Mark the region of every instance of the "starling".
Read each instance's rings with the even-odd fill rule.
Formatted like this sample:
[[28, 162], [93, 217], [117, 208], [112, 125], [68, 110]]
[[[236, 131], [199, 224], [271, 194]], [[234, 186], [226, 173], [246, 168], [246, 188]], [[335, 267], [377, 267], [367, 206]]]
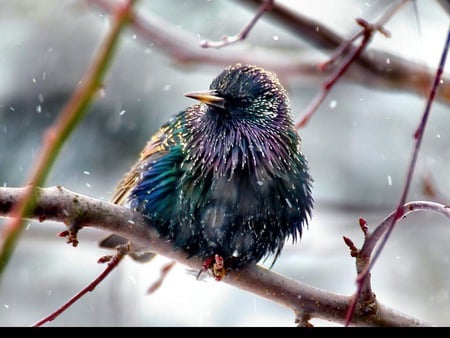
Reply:
[[[307, 226], [313, 205], [311, 190], [312, 179], [308, 172], [308, 164], [300, 148], [300, 138], [294, 126], [286, 92], [275, 75], [257, 66], [237, 64], [224, 70], [212, 82], [208, 91], [188, 93], [184, 95], [200, 102], [180, 112], [161, 127], [145, 146], [137, 162], [122, 179], [116, 190], [113, 203], [125, 204], [146, 216], [151, 224], [163, 236], [173, 243], [174, 248], [184, 250], [189, 257], [200, 257], [208, 268], [219, 270], [215, 275], [218, 280], [225, 270], [237, 269], [273, 255], [273, 264], [279, 255], [287, 238], [291, 237], [293, 242], [301, 237], [303, 226]], [[101, 245], [108, 246], [120, 242], [119, 236], [113, 235]]]

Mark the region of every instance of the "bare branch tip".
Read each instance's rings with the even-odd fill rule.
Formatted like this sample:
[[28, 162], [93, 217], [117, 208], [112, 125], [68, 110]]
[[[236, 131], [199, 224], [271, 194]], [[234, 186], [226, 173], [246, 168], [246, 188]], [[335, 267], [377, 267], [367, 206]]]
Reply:
[[382, 26], [379, 26], [377, 29], [377, 31], [383, 35], [384, 37], [389, 38], [393, 35], [386, 29]]
[[73, 247], [78, 247], [76, 246], [80, 243], [79, 242], [77, 238], [77, 234], [79, 230], [79, 228], [75, 230], [73, 230], [71, 229], [60, 232], [57, 235], [57, 237], [61, 237], [62, 238], [67, 237], [67, 239], [66, 243], [68, 244], [72, 244]]
[[366, 30], [370, 30], [373, 29], [373, 25], [372, 25], [367, 21], [365, 19], [358, 17], [360, 18], [356, 18], [355, 20], [357, 24]]
[[65, 230], [66, 231], [63, 231], [57, 234], [57, 237], [61, 237], [61, 238], [69, 236], [69, 231]]
[[106, 255], [101, 257], [97, 260], [97, 264], [98, 263], [102, 264], [110, 262], [112, 260], [114, 256], [112, 255]]
[[77, 247], [79, 243], [78, 236], [77, 238], [79, 230], [81, 230], [82, 227], [80, 226], [75, 222], [68, 226], [67, 235], [63, 237], [67, 237], [67, 242], [65, 243], [72, 244], [73, 247]]
[[367, 222], [365, 219], [361, 218], [359, 218], [359, 224], [362, 231], [364, 235], [364, 238], [367, 238], [369, 234]]
[[357, 257], [359, 253], [359, 251], [356, 247], [351, 239], [345, 236], [343, 236], [343, 239], [345, 243], [348, 247], [350, 249], [350, 253], [352, 257]]

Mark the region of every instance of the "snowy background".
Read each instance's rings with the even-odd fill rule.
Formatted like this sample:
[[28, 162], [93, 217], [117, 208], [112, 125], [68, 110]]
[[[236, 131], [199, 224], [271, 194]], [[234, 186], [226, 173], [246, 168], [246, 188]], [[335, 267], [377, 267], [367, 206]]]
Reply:
[[[364, 87], [343, 81], [335, 87], [307, 126], [299, 131], [303, 140], [303, 151], [310, 161], [316, 203], [312, 221], [301, 242], [294, 245], [287, 244], [273, 270], [314, 286], [347, 295], [355, 292], [355, 267], [341, 236], [350, 237], [358, 246], [363, 242], [357, 219], [363, 216], [373, 228], [394, 208], [399, 199], [413, 144], [413, 134], [425, 107], [425, 98], [410, 93]], [[0, 184], [13, 187], [23, 185], [41, 148], [42, 134], [60, 112], [85, 70], [109, 26], [107, 14], [81, 0], [0, 0]], [[189, 91], [207, 89], [210, 82], [221, 70], [220, 66], [181, 66], [148, 41], [127, 30], [124, 34], [103, 91], [79, 127], [69, 139], [51, 173], [46, 186], [61, 185], [71, 190], [108, 201], [116, 184], [136, 158], [149, 137], [173, 114], [193, 103], [182, 95]], [[169, 261], [159, 256], [152, 264], [139, 264], [128, 258], [102, 283], [47, 326], [294, 326], [294, 315], [290, 310], [261, 298], [210, 279], [199, 281], [178, 264], [157, 292], [147, 296], [147, 289], [159, 276], [160, 268]], [[92, 229], [82, 230], [76, 250], [55, 235], [64, 229], [62, 224], [30, 222], [0, 282], [0, 326], [29, 326], [52, 312], [101, 273], [105, 266], [95, 262], [109, 251], [98, 248], [97, 243], [106, 233]], [[432, 213], [416, 213], [399, 223], [372, 273], [372, 284], [378, 300], [388, 306], [435, 325], [450, 325], [449, 220]], [[385, 26], [393, 34], [389, 40], [377, 34], [371, 47], [386, 50], [418, 63], [436, 67], [443, 47], [448, 27], [448, 15], [436, 1], [419, 0], [408, 4]], [[253, 12], [237, 1], [207, 0], [141, 0], [136, 9], [141, 15], [156, 15], [180, 30], [199, 39], [216, 39], [237, 33], [252, 17]], [[420, 178], [429, 173], [439, 190], [450, 199], [450, 112], [447, 104], [435, 103], [430, 117], [409, 200], [426, 199], [421, 191]], [[373, 21], [389, 1], [308, 1], [292, 0], [287, 3], [300, 12], [322, 22], [343, 36], [351, 36], [356, 30], [355, 17]], [[311, 48], [298, 37], [287, 32], [273, 22], [262, 18], [244, 44], [284, 49], [289, 52]], [[293, 113], [298, 118], [320, 88], [321, 79], [299, 78], [284, 82], [290, 96]], [[335, 325], [328, 322], [313, 320], [316, 325]], [[6, 222], [0, 218], [0, 227]]]

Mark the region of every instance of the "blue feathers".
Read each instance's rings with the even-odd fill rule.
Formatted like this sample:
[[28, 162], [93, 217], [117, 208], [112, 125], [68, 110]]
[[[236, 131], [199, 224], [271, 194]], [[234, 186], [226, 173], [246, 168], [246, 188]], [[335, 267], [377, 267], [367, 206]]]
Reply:
[[152, 219], [159, 219], [169, 221], [172, 216], [171, 210], [177, 202], [177, 188], [178, 182], [182, 175], [179, 165], [183, 159], [182, 145], [175, 145], [162, 156], [155, 160], [151, 157], [142, 162], [140, 172], [139, 184], [134, 187], [131, 192], [131, 196], [139, 196], [131, 199], [131, 207]]

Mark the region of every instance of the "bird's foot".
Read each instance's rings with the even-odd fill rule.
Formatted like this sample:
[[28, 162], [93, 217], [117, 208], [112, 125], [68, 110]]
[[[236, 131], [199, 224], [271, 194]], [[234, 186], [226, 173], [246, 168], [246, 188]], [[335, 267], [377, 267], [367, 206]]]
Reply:
[[197, 279], [203, 271], [207, 271], [210, 270], [216, 280], [219, 281], [226, 275], [226, 270], [223, 257], [217, 254], [214, 255], [204, 260], [203, 264], [203, 269], [198, 272]]
[[223, 257], [217, 254], [214, 257], [214, 262], [212, 265], [212, 272], [216, 280], [219, 281], [226, 275], [226, 271]]

